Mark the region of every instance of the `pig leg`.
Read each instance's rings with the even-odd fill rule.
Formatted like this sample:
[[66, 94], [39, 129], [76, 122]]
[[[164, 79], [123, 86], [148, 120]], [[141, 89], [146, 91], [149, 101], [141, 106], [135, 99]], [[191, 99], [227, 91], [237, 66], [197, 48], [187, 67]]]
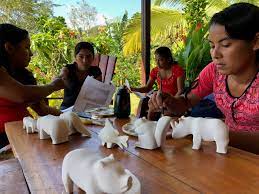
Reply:
[[39, 132], [39, 138], [42, 139], [48, 139], [51, 137], [42, 129], [40, 129]]
[[73, 193], [73, 182], [69, 176], [69, 175], [66, 174], [65, 176], [62, 176], [64, 186], [67, 193]]
[[228, 142], [220, 141], [216, 141], [216, 152], [219, 153], [226, 154], [227, 152]]
[[196, 150], [200, 149], [201, 143], [201, 135], [199, 133], [195, 132], [194, 134], [193, 132], [193, 144], [192, 149], [196, 149]]

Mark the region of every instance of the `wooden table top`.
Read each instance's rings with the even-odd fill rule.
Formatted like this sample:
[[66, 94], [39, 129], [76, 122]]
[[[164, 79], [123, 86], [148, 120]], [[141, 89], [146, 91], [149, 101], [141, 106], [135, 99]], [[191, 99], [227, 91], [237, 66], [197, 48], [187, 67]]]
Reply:
[[[113, 153], [116, 159], [120, 161], [124, 167], [128, 169], [137, 176], [141, 183], [142, 194], [201, 193], [259, 193], [259, 156], [254, 154], [230, 147], [226, 155], [216, 153], [215, 142], [202, 142], [202, 150], [192, 150], [192, 140], [187, 138], [176, 140], [169, 138], [166, 141], [166, 145], [161, 148], [154, 150], [146, 150], [133, 147], [138, 138], [132, 137], [129, 138], [129, 147], [123, 150], [118, 147], [110, 149], [102, 147], [97, 135], [101, 127], [91, 125], [86, 127], [91, 130], [92, 138], [83, 137], [78, 134], [70, 136], [70, 141], [59, 145], [52, 145], [50, 140], [40, 140], [37, 134], [28, 134], [22, 128], [22, 121], [17, 122], [11, 122], [6, 124], [6, 132], [16, 157], [19, 159], [29, 188], [32, 193], [61, 193], [64, 189], [61, 177], [61, 169], [64, 156], [70, 151], [79, 148], [87, 148], [106, 156]], [[114, 124], [122, 135], [121, 126], [129, 120], [115, 119]]]

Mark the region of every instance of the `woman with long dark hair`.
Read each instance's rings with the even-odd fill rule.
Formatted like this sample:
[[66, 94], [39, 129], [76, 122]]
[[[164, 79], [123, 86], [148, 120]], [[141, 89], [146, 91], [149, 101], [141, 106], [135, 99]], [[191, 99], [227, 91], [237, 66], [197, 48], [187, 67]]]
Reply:
[[64, 97], [63, 101], [61, 105], [61, 110], [62, 110], [74, 105], [75, 102], [83, 84], [83, 83], [87, 76], [92, 76], [96, 79], [100, 81], [102, 81], [102, 73], [99, 67], [97, 66], [93, 66], [92, 64], [94, 60], [95, 55], [94, 51], [94, 47], [92, 43], [88, 42], [79, 42], [75, 47], [75, 59], [74, 63], [66, 65], [63, 69], [62, 68], [61, 74], [67, 81], [66, 88], [65, 86], [64, 93]]
[[154, 94], [149, 102], [150, 109], [158, 109], [162, 106], [166, 108], [169, 115], [173, 113], [183, 114], [189, 108], [195, 105], [205, 96], [213, 92], [217, 106], [225, 116], [225, 122], [229, 128], [230, 132], [230, 145], [234, 146], [254, 152], [259, 153], [259, 63], [259, 7], [248, 3], [237, 3], [226, 8], [212, 17], [210, 22], [209, 37], [208, 37], [211, 47], [210, 51], [213, 61], [204, 68], [198, 77], [196, 83], [196, 87], [189, 92], [185, 97], [180, 97], [176, 98], [169, 95], [163, 94], [163, 105], [160, 95]]
[[[36, 81], [31, 73], [26, 68], [28, 65], [32, 56], [32, 53], [30, 49], [30, 40], [29, 35], [27, 31], [10, 24], [0, 24], [0, 93], [0, 148], [8, 144], [8, 140], [5, 133], [4, 128], [4, 124], [7, 122], [21, 120], [25, 117], [29, 115], [27, 107], [31, 105], [37, 106], [36, 105], [39, 101], [53, 92], [58, 90], [64, 88], [64, 82], [61, 78], [57, 78], [49, 84], [41, 86], [36, 86]], [[43, 110], [35, 108], [37, 113], [37, 110], [42, 111], [41, 113], [44, 114]]]

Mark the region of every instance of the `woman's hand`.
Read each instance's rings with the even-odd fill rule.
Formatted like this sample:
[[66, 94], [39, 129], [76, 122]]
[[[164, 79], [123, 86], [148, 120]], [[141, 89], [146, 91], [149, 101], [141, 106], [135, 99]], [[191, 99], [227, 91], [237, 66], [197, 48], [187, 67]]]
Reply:
[[[59, 77], [63, 79], [65, 86], [66, 88], [69, 84], [68, 83], [69, 71], [67, 67], [63, 67], [61, 70]], [[61, 89], [63, 89], [62, 87]]]
[[158, 112], [161, 111], [162, 107], [162, 99], [161, 95], [158, 94], [158, 92], [154, 92], [151, 96], [148, 102], [149, 110], [150, 111], [154, 112]]
[[159, 91], [154, 93], [153, 93], [148, 103], [150, 111], [155, 111], [153, 112], [160, 111], [164, 108], [164, 115], [168, 115], [183, 114], [188, 108], [185, 99], [182, 97], [175, 97], [167, 93], [162, 93]]
[[61, 70], [59, 77], [61, 77], [65, 80], [69, 79], [68, 78], [69, 71], [67, 67], [63, 67]]
[[58, 76], [59, 77], [55, 77], [50, 84], [51, 85], [53, 86], [54, 91], [58, 91], [58, 90], [66, 88], [65, 87], [65, 81], [62, 77]]
[[128, 87], [130, 88], [127, 87], [127, 88], [130, 93], [134, 92], [135, 90], [136, 92], [136, 89], [132, 87]]

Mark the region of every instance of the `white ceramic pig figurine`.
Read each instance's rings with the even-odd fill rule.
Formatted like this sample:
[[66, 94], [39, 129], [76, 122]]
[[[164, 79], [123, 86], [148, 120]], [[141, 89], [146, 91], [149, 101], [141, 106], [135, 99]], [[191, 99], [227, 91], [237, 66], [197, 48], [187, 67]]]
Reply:
[[135, 131], [138, 135], [138, 142], [134, 145], [137, 147], [143, 148], [146, 149], [154, 149], [158, 147], [162, 147], [160, 146], [165, 142], [167, 129], [169, 129], [170, 123], [170, 122], [172, 118], [168, 116], [162, 116], [157, 122], [155, 121], [148, 121], [146, 120], [135, 129]]
[[91, 137], [91, 133], [88, 130], [84, 125], [80, 118], [73, 112], [65, 112], [60, 115], [61, 120], [62, 119], [64, 119], [70, 130], [69, 136], [70, 135], [74, 133], [78, 132], [84, 135]]
[[112, 154], [109, 156], [104, 158], [97, 153], [90, 151], [86, 149], [77, 149], [68, 153], [65, 157], [63, 161], [62, 168], [62, 180], [65, 187], [66, 192], [71, 193], [73, 192], [73, 184], [77, 185], [77, 186], [83, 190], [88, 194], [102, 194], [106, 193], [113, 194], [140, 194], [140, 188], [141, 188], [139, 180], [129, 171], [123, 168], [118, 161], [115, 160]]
[[52, 144], [57, 144], [62, 143], [68, 141], [68, 137], [70, 130], [64, 120], [57, 116], [50, 115], [46, 115], [48, 116], [39, 117], [37, 121], [37, 129], [38, 127], [39, 135], [40, 139], [47, 139], [51, 138], [52, 140]]
[[33, 117], [27, 116], [29, 117], [24, 117], [23, 120], [23, 129], [26, 129], [26, 132], [29, 133], [33, 133], [38, 132], [37, 127], [37, 121], [32, 118]]
[[143, 118], [138, 118], [133, 121], [132, 124], [134, 129], [135, 129], [146, 122], [149, 122], [148, 118], [147, 120], [146, 117], [141, 117]]
[[202, 140], [207, 141], [215, 141], [216, 143], [216, 152], [225, 154], [226, 152], [227, 154], [227, 148], [229, 141], [229, 132], [227, 127], [223, 121], [219, 119], [206, 118], [198, 117], [197, 118], [193, 117], [181, 117], [178, 124], [176, 121], [171, 121], [171, 125], [173, 130], [172, 135], [173, 138], [181, 138], [191, 134], [193, 135], [193, 144], [192, 149], [200, 149], [201, 143]]
[[127, 144], [128, 136], [119, 136], [119, 132], [115, 129], [113, 127], [111, 123], [108, 119], [106, 119], [104, 128], [99, 132], [99, 135], [98, 135], [102, 142], [103, 147], [105, 144], [106, 143], [107, 148], [112, 148], [113, 144], [117, 144], [119, 147], [123, 149], [123, 145], [125, 147], [129, 146]]

